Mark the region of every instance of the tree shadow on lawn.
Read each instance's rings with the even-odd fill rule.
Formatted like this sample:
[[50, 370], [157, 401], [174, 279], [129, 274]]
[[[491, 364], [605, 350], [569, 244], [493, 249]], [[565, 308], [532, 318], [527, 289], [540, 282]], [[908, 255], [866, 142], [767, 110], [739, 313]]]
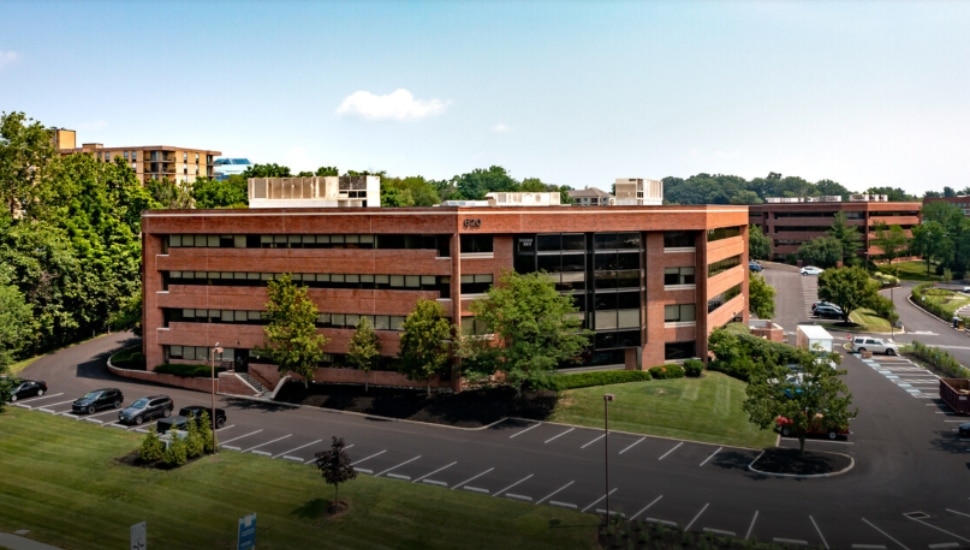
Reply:
[[482, 427], [511, 416], [517, 416], [540, 420], [548, 418], [555, 407], [557, 396], [556, 392], [525, 392], [519, 397], [513, 389], [504, 387], [469, 390], [458, 393], [435, 392], [429, 397], [424, 389], [413, 389], [370, 387], [366, 393], [361, 385], [311, 384], [309, 390], [300, 382], [287, 382], [277, 395], [276, 399], [283, 402], [315, 406], [388, 418], [403, 419], [465, 427]]

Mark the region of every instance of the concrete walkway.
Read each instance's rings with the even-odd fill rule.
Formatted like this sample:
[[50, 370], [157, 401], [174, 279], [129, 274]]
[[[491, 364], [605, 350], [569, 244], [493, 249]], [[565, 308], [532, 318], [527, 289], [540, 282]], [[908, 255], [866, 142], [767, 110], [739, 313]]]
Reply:
[[0, 533], [0, 548], [6, 548], [12, 550], [61, 550], [60, 548], [36, 541], [30, 539], [22, 536], [6, 533]]

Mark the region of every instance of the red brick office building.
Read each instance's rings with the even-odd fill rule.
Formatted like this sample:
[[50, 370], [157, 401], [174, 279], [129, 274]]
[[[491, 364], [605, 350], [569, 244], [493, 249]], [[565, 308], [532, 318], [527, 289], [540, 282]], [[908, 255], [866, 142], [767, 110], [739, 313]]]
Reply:
[[394, 358], [399, 350], [401, 324], [419, 299], [438, 300], [459, 330], [480, 332], [468, 308], [505, 270], [548, 272], [561, 292], [572, 295], [594, 337], [587, 363], [642, 368], [689, 357], [706, 357], [708, 332], [735, 319], [747, 321], [747, 206], [514, 207], [477, 205], [424, 208], [253, 208], [241, 210], [173, 210], [145, 212], [142, 219], [144, 270], [143, 345], [149, 371], [166, 362], [205, 362], [217, 341], [224, 350], [221, 358], [244, 371], [263, 341], [267, 280], [286, 274], [307, 287], [319, 310], [318, 327], [330, 340], [328, 359], [339, 365], [360, 316], [369, 316], [382, 342], [382, 354]]

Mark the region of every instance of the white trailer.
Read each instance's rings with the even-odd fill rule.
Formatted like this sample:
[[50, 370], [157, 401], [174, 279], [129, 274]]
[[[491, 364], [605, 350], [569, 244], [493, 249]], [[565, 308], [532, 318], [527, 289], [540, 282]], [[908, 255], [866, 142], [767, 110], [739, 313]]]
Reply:
[[826, 329], [821, 326], [815, 325], [798, 325], [796, 332], [796, 345], [814, 352], [824, 352], [829, 353], [833, 351], [833, 344], [834, 338]]

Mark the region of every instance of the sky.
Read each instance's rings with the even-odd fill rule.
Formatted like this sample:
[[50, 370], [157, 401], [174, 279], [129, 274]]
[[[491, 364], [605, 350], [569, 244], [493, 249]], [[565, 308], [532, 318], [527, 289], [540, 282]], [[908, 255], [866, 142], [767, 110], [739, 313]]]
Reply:
[[899, 187], [919, 197], [926, 191], [970, 186], [970, 2], [933, 0], [751, 1], [511, 1], [330, 1], [0, 0], [0, 112], [21, 112], [47, 126], [75, 129], [79, 143], [100, 143], [106, 146], [169, 145], [221, 151], [221, 155], [289, 166], [294, 172], [326, 166], [440, 180], [498, 164], [518, 180], [535, 177], [552, 184], [607, 189], [617, 177], [687, 177], [700, 173], [735, 175], [750, 179], [774, 172], [812, 181], [831, 179], [856, 192], [875, 186]]

